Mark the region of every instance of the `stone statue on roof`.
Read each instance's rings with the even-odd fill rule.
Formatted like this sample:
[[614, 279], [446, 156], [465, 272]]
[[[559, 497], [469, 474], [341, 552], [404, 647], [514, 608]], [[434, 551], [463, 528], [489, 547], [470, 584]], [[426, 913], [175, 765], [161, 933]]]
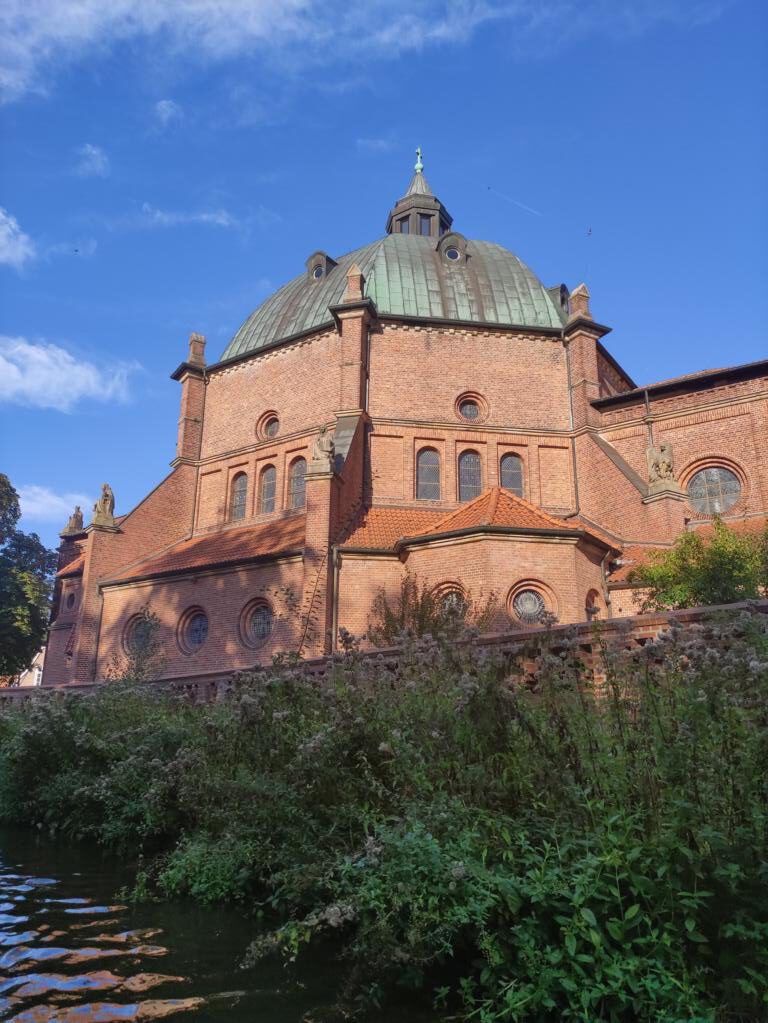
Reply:
[[649, 478], [649, 484], [674, 480], [673, 458], [672, 447], [670, 443], [665, 441], [660, 444], [658, 448], [652, 446], [648, 448], [647, 455]]
[[82, 532], [84, 523], [82, 510], [79, 505], [76, 505], [73, 513], [69, 518], [63, 532], [66, 533]]
[[114, 526], [114, 511], [115, 501], [112, 489], [108, 483], [102, 484], [101, 495], [94, 505], [92, 525], [109, 526]]
[[333, 469], [334, 465], [335, 446], [333, 436], [329, 431], [327, 425], [323, 425], [320, 429], [320, 431], [314, 442], [312, 456], [312, 460], [314, 468], [322, 468]]

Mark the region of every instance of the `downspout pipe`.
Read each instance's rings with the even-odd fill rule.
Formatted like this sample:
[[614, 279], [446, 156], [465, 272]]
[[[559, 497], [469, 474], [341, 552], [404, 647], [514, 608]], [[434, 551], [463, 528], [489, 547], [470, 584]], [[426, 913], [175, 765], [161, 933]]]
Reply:
[[608, 618], [612, 618], [612, 603], [610, 591], [608, 587], [607, 569], [607, 564], [613, 552], [609, 549], [602, 558], [600, 567], [601, 575], [601, 584]]
[[332, 622], [331, 653], [335, 652], [338, 646], [338, 628], [339, 606], [339, 583], [341, 563], [340, 549], [338, 544], [334, 544], [331, 549], [332, 553], [333, 576], [332, 611]]
[[575, 501], [575, 510], [562, 517], [566, 519], [580, 515], [580, 500], [575, 443], [574, 431], [575, 423], [572, 389], [572, 376], [569, 343], [565, 336], [565, 330], [561, 329], [560, 337], [565, 349], [569, 408], [569, 416], [571, 436], [570, 440], [572, 469]]

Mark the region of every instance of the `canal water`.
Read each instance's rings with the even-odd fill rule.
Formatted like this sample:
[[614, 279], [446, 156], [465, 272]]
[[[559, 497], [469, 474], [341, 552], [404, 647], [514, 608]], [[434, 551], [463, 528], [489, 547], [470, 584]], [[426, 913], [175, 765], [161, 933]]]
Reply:
[[[23, 1023], [103, 1023], [168, 1019], [246, 1023], [319, 1023], [338, 1018], [330, 1008], [340, 969], [331, 957], [294, 969], [273, 961], [245, 971], [239, 965], [257, 929], [253, 921], [232, 908], [209, 908], [190, 903], [150, 903], [131, 905], [116, 899], [116, 893], [133, 879], [130, 866], [85, 844], [60, 843], [31, 832], [0, 828], [0, 1019]], [[397, 1008], [394, 1019], [417, 1019]]]

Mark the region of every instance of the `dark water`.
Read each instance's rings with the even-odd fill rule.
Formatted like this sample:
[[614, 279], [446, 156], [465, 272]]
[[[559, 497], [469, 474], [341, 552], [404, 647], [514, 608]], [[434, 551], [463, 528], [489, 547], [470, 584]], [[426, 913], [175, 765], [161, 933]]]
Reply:
[[331, 1004], [338, 966], [332, 960], [311, 962], [298, 971], [285, 969], [279, 962], [262, 964], [255, 970], [241, 970], [238, 965], [256, 932], [254, 923], [235, 910], [203, 908], [192, 904], [119, 904], [114, 894], [133, 879], [129, 866], [86, 845], [58, 843], [29, 832], [0, 829], [0, 1019], [24, 1023], [109, 1023], [119, 1021], [170, 1019], [243, 1023], [298, 1023], [335, 1018], [322, 1007]]

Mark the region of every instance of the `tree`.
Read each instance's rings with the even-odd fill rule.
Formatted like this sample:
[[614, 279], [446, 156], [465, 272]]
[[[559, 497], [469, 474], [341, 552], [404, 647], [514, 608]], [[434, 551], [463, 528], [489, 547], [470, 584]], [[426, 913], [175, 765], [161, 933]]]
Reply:
[[376, 646], [394, 645], [403, 634], [409, 632], [417, 636], [432, 635], [457, 634], [467, 625], [471, 625], [483, 632], [489, 631], [499, 612], [498, 594], [491, 592], [485, 600], [474, 601], [471, 594], [452, 590], [439, 592], [406, 571], [396, 598], [391, 602], [383, 586], [377, 593], [372, 604], [372, 620], [369, 620], [368, 639]]
[[26, 534], [15, 528], [20, 516], [18, 495], [6, 475], [0, 473], [0, 675], [14, 675], [27, 667], [44, 640], [47, 628], [57, 555], [45, 547], [36, 534]]
[[717, 518], [713, 522], [713, 536], [707, 539], [697, 532], [688, 532], [681, 535], [671, 550], [653, 554], [646, 563], [635, 568], [628, 577], [631, 583], [647, 591], [642, 607], [643, 611], [676, 609], [729, 603], [758, 598], [768, 590], [768, 526], [760, 536], [740, 535]]

